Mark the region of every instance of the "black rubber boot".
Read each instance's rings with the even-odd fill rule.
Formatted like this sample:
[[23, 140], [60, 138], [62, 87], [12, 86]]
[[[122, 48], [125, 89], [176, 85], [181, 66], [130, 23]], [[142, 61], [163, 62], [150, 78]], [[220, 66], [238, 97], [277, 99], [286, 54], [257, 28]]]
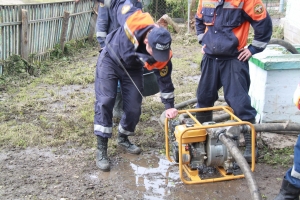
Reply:
[[140, 154], [141, 150], [140, 148], [130, 142], [127, 135], [126, 135], [119, 133], [118, 138], [118, 144], [125, 149], [126, 149], [127, 152], [133, 154]]
[[[252, 150], [251, 142], [252, 136], [251, 132], [247, 133], [244, 133], [245, 145], [245, 150], [244, 155], [243, 155], [247, 162], [250, 163], [252, 162], [251, 150]], [[256, 140], [255, 143], [255, 158], [256, 158], [255, 160], [256, 162], [259, 154], [258, 153], [258, 149], [256, 144]], [[248, 120], [250, 123], [255, 124], [255, 119], [251, 119], [253, 120]]]
[[284, 178], [282, 182], [282, 187], [281, 185], [280, 193], [276, 196], [274, 200], [299, 200], [300, 188], [297, 188], [291, 184]]
[[113, 110], [113, 118], [121, 119], [122, 113], [123, 113], [122, 109], [123, 105], [123, 101], [121, 92], [117, 92], [116, 98]]
[[104, 138], [100, 136], [97, 136], [97, 148], [96, 163], [97, 167], [103, 171], [110, 171], [110, 166], [109, 161], [107, 155], [107, 150], [108, 138]]
[[212, 121], [212, 111], [206, 111], [202, 112], [197, 112], [196, 115], [197, 120], [202, 124], [202, 123]]

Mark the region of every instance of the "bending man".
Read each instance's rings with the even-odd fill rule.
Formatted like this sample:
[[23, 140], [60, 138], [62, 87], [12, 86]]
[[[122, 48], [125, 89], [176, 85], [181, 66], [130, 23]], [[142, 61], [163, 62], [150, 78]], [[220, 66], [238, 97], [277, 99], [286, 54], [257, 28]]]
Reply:
[[156, 75], [160, 76], [158, 80], [161, 93], [161, 98], [166, 110], [166, 117], [173, 118], [177, 115], [177, 111], [174, 107], [174, 89], [171, 78], [171, 74], [172, 66], [168, 64], [172, 55], [171, 48], [171, 37], [169, 32], [165, 29], [156, 25], [149, 13], [144, 13], [132, 5], [129, 0], [116, 0], [111, 2], [110, 8], [117, 13], [119, 23], [121, 27], [109, 34], [106, 39], [106, 45], [102, 51], [98, 59], [96, 72], [95, 87], [96, 98], [95, 107], [94, 132], [97, 137], [97, 165], [102, 171], [110, 171], [110, 166], [107, 154], [107, 146], [108, 140], [112, 135], [112, 112], [117, 90], [118, 79], [120, 83], [123, 99], [123, 112], [118, 129], [118, 144], [128, 152], [134, 154], [139, 154], [141, 149], [129, 141], [128, 137], [133, 135], [141, 113], [141, 108], [143, 85], [143, 66], [150, 70], [154, 70]]

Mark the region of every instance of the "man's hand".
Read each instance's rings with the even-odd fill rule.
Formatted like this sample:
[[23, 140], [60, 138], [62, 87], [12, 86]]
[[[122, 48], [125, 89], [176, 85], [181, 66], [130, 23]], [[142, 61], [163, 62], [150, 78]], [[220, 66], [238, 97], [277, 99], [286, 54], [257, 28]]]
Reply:
[[201, 49], [201, 52], [204, 56], [205, 52], [204, 49], [206, 46], [206, 44], [204, 44]]
[[171, 119], [176, 117], [178, 113], [177, 109], [173, 108], [169, 108], [171, 109], [167, 109], [165, 115], [166, 113], [166, 118], [167, 118]]
[[245, 49], [242, 49], [238, 52], [240, 53], [238, 57], [238, 60], [242, 61], [246, 61], [250, 59], [249, 58], [253, 55], [252, 54], [248, 48], [243, 48]]

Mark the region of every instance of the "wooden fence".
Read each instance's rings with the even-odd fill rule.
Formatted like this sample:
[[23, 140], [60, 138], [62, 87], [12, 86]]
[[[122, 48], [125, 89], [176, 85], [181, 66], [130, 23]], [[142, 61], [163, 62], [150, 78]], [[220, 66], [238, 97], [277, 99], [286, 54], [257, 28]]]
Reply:
[[49, 57], [49, 50], [53, 49], [58, 43], [63, 50], [65, 42], [69, 41], [73, 39], [78, 39], [86, 37], [92, 40], [95, 30], [97, 5], [95, 0], [82, 0], [76, 4], [73, 0], [61, 2], [48, 3], [13, 5], [0, 5], [0, 61], [0, 74], [2, 74], [3, 61], [10, 57], [12, 54], [21, 55], [23, 59], [28, 60], [29, 55], [34, 55], [34, 59], [41, 60], [45, 59]]

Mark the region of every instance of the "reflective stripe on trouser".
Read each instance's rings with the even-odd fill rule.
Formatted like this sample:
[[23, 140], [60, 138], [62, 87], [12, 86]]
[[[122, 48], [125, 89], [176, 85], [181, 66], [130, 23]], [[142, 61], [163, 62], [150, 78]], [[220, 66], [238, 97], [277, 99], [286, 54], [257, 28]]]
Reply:
[[[133, 135], [134, 131], [139, 119], [141, 112], [141, 107], [142, 97], [128, 76], [122, 68], [112, 60], [108, 54], [102, 51], [98, 59], [96, 70], [95, 83], [95, 93], [96, 99], [95, 104], [94, 127], [94, 133], [100, 136], [110, 138], [112, 135], [112, 113], [116, 97], [118, 80], [120, 80], [123, 100], [123, 110], [124, 112], [120, 121], [120, 125], [125, 134], [129, 135]], [[131, 70], [127, 69], [127, 71], [141, 92], [142, 92], [143, 88], [143, 73], [142, 69], [137, 69]]]
[[287, 181], [293, 185], [298, 188], [300, 188], [300, 135], [298, 135], [297, 141], [294, 148], [294, 162], [293, 167], [289, 169], [286, 173], [286, 177], [285, 177]]
[[251, 100], [248, 94], [250, 83], [249, 67], [248, 62], [242, 62], [236, 59], [224, 60], [209, 57], [204, 54], [201, 64], [201, 76], [198, 87], [197, 92], [197, 107], [201, 108], [206, 107], [211, 107], [218, 98], [218, 91], [223, 85], [224, 96], [227, 103], [234, 110], [234, 114], [238, 117], [243, 120], [249, 120], [254, 119], [257, 113], [255, 109], [251, 105]]

